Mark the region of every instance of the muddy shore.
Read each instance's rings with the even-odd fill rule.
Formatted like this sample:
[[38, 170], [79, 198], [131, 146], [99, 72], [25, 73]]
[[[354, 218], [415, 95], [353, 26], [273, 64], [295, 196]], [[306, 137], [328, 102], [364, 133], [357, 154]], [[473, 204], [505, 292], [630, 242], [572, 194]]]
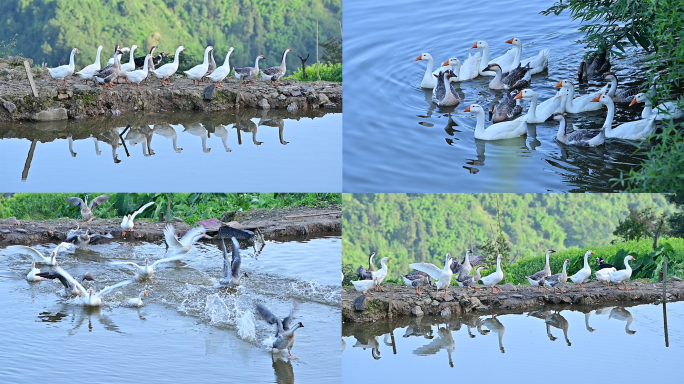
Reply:
[[[415, 290], [404, 285], [395, 284], [395, 289], [392, 310], [388, 313], [391, 284], [383, 284], [383, 288], [388, 292], [374, 292], [365, 299], [351, 287], [344, 287], [348, 291], [342, 293], [342, 321], [350, 323], [364, 323], [404, 316], [453, 315], [464, 315], [470, 313], [481, 315], [516, 313], [524, 311], [577, 307], [614, 305], [619, 302], [621, 306], [660, 302], [662, 298], [662, 283], [635, 281], [627, 283], [631, 290], [618, 290], [614, 285], [609, 288], [595, 281], [583, 285], [588, 289], [583, 290], [574, 284], [568, 284], [563, 288], [567, 292], [556, 295], [551, 292], [537, 292], [537, 288], [527, 285], [514, 286], [510, 283], [502, 286], [503, 291], [493, 294], [483, 287], [478, 291], [469, 290], [467, 293], [464, 288], [451, 287], [445, 299], [442, 294], [435, 298], [435, 287], [423, 288], [423, 295], [416, 294]], [[684, 282], [677, 278], [670, 278], [667, 283], [667, 302], [684, 300]]]
[[[161, 81], [155, 78], [150, 81], [150, 86], [141, 85], [140, 90], [130, 88], [128, 84], [115, 85], [113, 90], [105, 90], [84, 85], [76, 76], [66, 80], [69, 87], [57, 87], [45, 68], [33, 68], [32, 72], [39, 97], [34, 97], [21, 59], [0, 60], [0, 122], [29, 120], [50, 121], [109, 115], [137, 111], [185, 111], [194, 110], [207, 112], [224, 111], [235, 111], [238, 86], [238, 80], [232, 76], [221, 83], [227, 88], [215, 89], [213, 84], [204, 83], [200, 86], [193, 85], [192, 81], [175, 74], [171, 79], [173, 86], [161, 88]], [[237, 109], [281, 109], [293, 112], [324, 109], [340, 113], [342, 108], [342, 83], [322, 81], [314, 82], [301, 82], [294, 80], [283, 80], [284, 86], [270, 84], [258, 78], [256, 83], [242, 88]]]
[[[341, 236], [341, 212], [336, 214], [287, 218], [287, 216], [309, 215], [341, 211], [336, 205], [323, 208], [298, 207], [285, 209], [251, 209], [247, 211], [229, 213], [223, 217], [224, 221], [239, 229], [253, 230], [257, 228], [262, 232], [266, 240], [276, 240], [283, 241], [325, 236]], [[0, 221], [0, 245], [30, 245], [49, 242], [58, 242], [64, 240], [69, 229], [73, 229], [82, 223], [81, 220], [69, 219], [48, 220], [42, 221], [5, 219]], [[135, 220], [135, 230], [126, 234], [125, 239], [131, 241], [142, 241], [155, 242], [164, 241], [163, 229], [166, 224], [162, 222], [152, 222], [147, 219]], [[88, 228], [94, 233], [104, 234], [111, 233], [115, 241], [124, 240], [120, 224], [122, 219], [95, 219], [81, 228]], [[173, 224], [178, 234], [182, 234], [192, 227], [176, 219]]]

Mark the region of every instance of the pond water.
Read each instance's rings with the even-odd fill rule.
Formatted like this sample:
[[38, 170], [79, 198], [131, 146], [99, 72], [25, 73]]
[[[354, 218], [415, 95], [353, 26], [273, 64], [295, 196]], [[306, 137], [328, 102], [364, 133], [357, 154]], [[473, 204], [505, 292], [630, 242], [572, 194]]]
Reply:
[[300, 192], [341, 190], [342, 115], [318, 110], [296, 115], [283, 111], [246, 110], [237, 114], [188, 112], [155, 114], [129, 113], [116, 117], [102, 117], [46, 123], [16, 123], [0, 125], [0, 175], [3, 191], [20, 192], [43, 192], [48, 184], [50, 192], [81, 190], [108, 190], [126, 192], [157, 190], [187, 192], [189, 184], [195, 192], [266, 191]]
[[406, 317], [369, 324], [342, 324], [342, 361], [343, 383], [354, 383], [361, 374], [367, 381], [407, 382], [459, 377], [459, 381], [509, 382], [512, 378], [525, 377], [533, 381], [573, 382], [577, 381], [608, 382], [651, 382], [679, 377], [681, 357], [684, 352], [684, 302], [667, 303], [668, 344], [666, 348], [663, 323], [663, 309], [661, 305], [570, 309], [490, 316], [470, 315], [445, 319], [440, 317]]
[[[30, 259], [0, 248], [0, 314], [2, 347], [0, 351], [0, 383], [41, 381], [49, 371], [51, 382], [136, 382], [142, 376], [149, 382], [168, 382], [169, 376], [180, 382], [189, 382], [201, 377], [203, 381], [285, 383], [304, 382], [339, 383], [341, 365], [337, 343], [340, 333], [340, 289], [338, 280], [341, 245], [339, 236], [287, 242], [267, 242], [260, 253], [251, 248], [242, 250], [243, 260], [242, 269], [250, 274], [237, 290], [218, 287], [223, 260], [220, 250], [212, 244], [200, 244], [192, 249], [182, 262], [171, 263], [155, 272], [151, 280], [127, 285], [104, 297], [105, 306], [99, 309], [87, 309], [75, 304], [73, 299], [65, 297], [63, 288], [57, 280], [29, 283], [23, 278], [30, 270]], [[110, 261], [140, 261], [147, 257], [153, 260], [162, 256], [165, 248], [157, 244], [124, 242], [90, 246], [89, 250], [70, 251], [57, 257], [60, 266], [78, 278], [88, 271], [98, 280], [85, 286], [97, 289], [131, 278], [134, 273], [125, 267], [110, 265]], [[278, 316], [288, 315], [292, 300], [298, 303], [297, 320], [305, 326], [298, 331], [292, 352], [298, 358], [288, 362], [285, 354], [270, 354], [275, 329], [253, 314], [254, 302], [262, 302]], [[126, 305], [126, 298], [137, 297], [143, 288], [148, 294], [143, 308], [131, 308]], [[55, 245], [41, 244], [36, 249], [47, 252]]]
[[[474, 139], [475, 116], [462, 112], [469, 104], [477, 103], [486, 107], [501, 100], [502, 92], [487, 88], [491, 77], [479, 77], [456, 85], [462, 101], [458, 107], [440, 108], [431, 103], [431, 91], [420, 88], [427, 61], [413, 61], [423, 52], [430, 53], [438, 66], [452, 56], [464, 62], [470, 54], [482, 53], [482, 49], [470, 49], [480, 39], [490, 44], [490, 58], [497, 57], [512, 47], [506, 40], [517, 36], [523, 43], [523, 58], [531, 57], [543, 49], [550, 48], [549, 70], [532, 76], [532, 87], [541, 102], [555, 95], [554, 84], [566, 78], [576, 83], [578, 66], [584, 53], [577, 22], [569, 20], [568, 13], [557, 16], [539, 15], [553, 2], [538, 0], [500, 4], [485, 2], [468, 3], [467, 7], [448, 1], [427, 2], [379, 0], [374, 2], [352, 0], [344, 2], [346, 37], [344, 47], [346, 79], [352, 79], [345, 84], [344, 192], [548, 192], [584, 191], [607, 192], [621, 189], [608, 181], [641, 164], [650, 148], [648, 142], [637, 145], [612, 139], [597, 149], [576, 148], [560, 145], [555, 140], [559, 123], [530, 124], [527, 136], [509, 140], [485, 141]], [[618, 76], [620, 86], [641, 84], [644, 76], [636, 70], [641, 52], [629, 51], [626, 59], [612, 59], [613, 70]], [[568, 127], [600, 128], [606, 120], [606, 110], [567, 115]], [[643, 108], [617, 105], [616, 122], [634, 121]], [[604, 84], [593, 81], [576, 89], [576, 95], [599, 90]], [[525, 114], [530, 102], [524, 101]]]

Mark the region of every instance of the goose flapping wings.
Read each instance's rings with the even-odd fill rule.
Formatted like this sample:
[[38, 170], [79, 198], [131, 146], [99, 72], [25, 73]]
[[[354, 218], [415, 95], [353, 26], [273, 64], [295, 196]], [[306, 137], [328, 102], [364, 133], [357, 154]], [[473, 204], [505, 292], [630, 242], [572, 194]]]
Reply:
[[223, 237], [220, 239], [224, 260], [224, 270], [223, 272], [224, 276], [219, 283], [223, 284], [228, 284], [232, 286], [240, 285], [241, 281], [241, 277], [248, 277], [247, 273], [240, 273], [241, 259], [239, 243], [235, 237], [231, 237], [232, 247], [232, 257], [229, 263], [228, 258], [228, 254]]
[[188, 230], [182, 238], [178, 239], [175, 234], [175, 230], [172, 224], [167, 224], [164, 230], [164, 234], [167, 245], [168, 245], [170, 254], [185, 254], [190, 250], [195, 241], [204, 236], [205, 236], [205, 229], [202, 227], [196, 227]]
[[292, 322], [294, 319], [294, 313], [296, 309], [296, 303], [293, 303], [290, 313], [287, 317], [280, 319], [264, 306], [258, 303], [256, 303], [256, 312], [268, 323], [272, 325], [276, 325], [276, 339], [273, 343], [272, 350], [278, 349], [281, 350], [288, 349], [289, 358], [295, 359], [296, 357], [290, 353], [294, 343], [296, 330], [304, 326], [300, 321], [292, 326]]
[[60, 267], [55, 267], [51, 271], [39, 273], [35, 275], [45, 279], [58, 279], [63, 285], [67, 294], [73, 296], [81, 296], [87, 294], [87, 290], [82, 286], [83, 281], [87, 280], [90, 281], [96, 281], [89, 272], [85, 273], [80, 282], [73, 278], [70, 274]]
[[71, 249], [72, 243], [62, 242], [53, 249], [49, 257], [44, 256], [41, 252], [31, 247], [20, 245], [15, 245], [7, 247], [6, 249], [12, 251], [16, 252], [22, 255], [31, 256], [34, 261], [46, 264], [52, 266], [57, 265], [56, 256], [59, 253]]

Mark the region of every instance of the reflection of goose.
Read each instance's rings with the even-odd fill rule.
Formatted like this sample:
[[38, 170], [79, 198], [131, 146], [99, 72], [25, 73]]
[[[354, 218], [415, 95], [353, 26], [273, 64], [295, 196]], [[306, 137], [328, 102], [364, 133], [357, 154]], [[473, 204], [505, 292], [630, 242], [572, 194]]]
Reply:
[[550, 332], [550, 326], [557, 328], [562, 330], [564, 334], [564, 337], [568, 346], [571, 346], [571, 342], [569, 340], [567, 335], [569, 324], [567, 320], [563, 316], [558, 313], [554, 313], [545, 319], [547, 330], [547, 334], [552, 341], [556, 339]]
[[589, 311], [585, 312], [585, 326], [588, 332], [593, 332], [596, 330], [589, 325], [589, 321], [592, 311]]
[[74, 141], [71, 135], [70, 137], [69, 135], [68, 140], [68, 145], [70, 153], [72, 157], [76, 157], [78, 153], [74, 152], [73, 145]]
[[242, 119], [244, 120], [240, 120], [237, 124], [237, 129], [239, 129], [244, 132], [251, 132], [252, 134], [253, 143], [256, 145], [260, 145], [264, 142], [257, 141], [256, 136], [258, 130], [258, 126], [252, 121], [249, 119]]
[[272, 367], [273, 367], [276, 379], [276, 383], [281, 384], [288, 384], [295, 383], [295, 379], [293, 369], [291, 362], [276, 357], [272, 354]]
[[141, 127], [132, 128], [126, 133], [125, 140], [129, 142], [133, 146], [137, 145], [138, 143], [142, 143], [143, 156], [147, 157], [151, 156], [155, 154], [151, 147], [151, 142], [153, 135], [153, 131], [147, 126]]
[[379, 343], [376, 336], [372, 336], [365, 339], [365, 335], [353, 335], [357, 340], [353, 347], [357, 348], [361, 348], [365, 350], [369, 348], [371, 349], [371, 353], [374, 359], [376, 360], [380, 359]]
[[155, 125], [153, 129], [153, 133], [172, 140], [173, 149], [177, 153], [182, 153], [183, 148], [177, 148], [177, 133], [175, 129], [177, 127], [183, 128], [183, 125], [178, 126], [163, 124], [158, 124], [160, 125]]
[[211, 148], [207, 148], [207, 144], [208, 132], [203, 125], [203, 124], [200, 123], [196, 124], [188, 125], [183, 132], [187, 132], [193, 135], [201, 137], [203, 152], [208, 154], [211, 150]]
[[452, 359], [452, 354], [455, 348], [455, 343], [451, 331], [444, 327], [438, 327], [438, 337], [433, 339], [431, 342], [414, 350], [413, 353], [420, 356], [425, 356], [437, 354], [440, 350], [444, 349], [447, 351], [450, 367], [454, 367]]
[[625, 328], [625, 332], [631, 336], [637, 332], [629, 329], [629, 328], [633, 320], [632, 314], [629, 311], [622, 307], [615, 307], [610, 311], [609, 319], [616, 319], [622, 321], [626, 321]]
[[423, 318], [421, 317], [416, 319], [415, 320], [415, 324], [409, 325], [407, 326], [404, 335], [401, 337], [407, 338], [413, 336], [419, 337], [423, 337], [427, 339], [433, 339], [433, 328], [429, 325], [422, 325], [421, 323]]
[[483, 330], [482, 327], [483, 323], [482, 319], [478, 316], [474, 315], [469, 316], [467, 315], [461, 318], [461, 322], [466, 325], [468, 334], [472, 338], [476, 337], [472, 332], [472, 328], [476, 328], [479, 334], [484, 335], [488, 334], [491, 330]]
[[93, 140], [95, 148], [96, 155], [99, 156], [101, 155], [101, 152], [99, 148], [99, 142], [91, 133], [90, 138]]
[[227, 143], [228, 135], [228, 131], [225, 127], [224, 125], [216, 125], [214, 134], [221, 139], [223, 145], [226, 152], [231, 152], [231, 150], [228, 146]]
[[279, 128], [279, 138], [281, 145], [285, 145], [289, 143], [283, 139], [284, 123], [284, 119], [280, 118], [267, 118], [263, 117], [258, 121], [258, 126], [262, 126], [262, 125], [266, 126], [277, 127]]
[[342, 339], [342, 354], [346, 348], [346, 343], [344, 339]]
[[505, 327], [495, 316], [491, 316], [493, 317], [483, 320], [485, 326], [492, 331], [497, 334], [498, 337], [499, 347], [502, 353], [505, 353], [505, 350], [502, 341], [505, 331]]

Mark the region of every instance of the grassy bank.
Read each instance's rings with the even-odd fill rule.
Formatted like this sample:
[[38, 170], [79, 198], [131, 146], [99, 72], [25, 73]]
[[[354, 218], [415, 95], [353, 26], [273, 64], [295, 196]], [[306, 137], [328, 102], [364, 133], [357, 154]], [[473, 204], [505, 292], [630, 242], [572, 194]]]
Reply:
[[[263, 208], [268, 209], [301, 206], [309, 207], [341, 204], [341, 193], [294, 193], [290, 194], [272, 193], [113, 193], [108, 201], [95, 209], [95, 217], [108, 218], [116, 218], [131, 213], [143, 205], [154, 200], [156, 204], [155, 209], [150, 208], [137, 216], [158, 220], [160, 213], [166, 213], [168, 198], [171, 198], [171, 215], [182, 218], [185, 222], [192, 225], [197, 221], [213, 217], [220, 218], [223, 213], [231, 211], [246, 210], [253, 208]], [[15, 216], [18, 220], [46, 220], [66, 217], [71, 218], [80, 218], [80, 209], [64, 201], [68, 197], [77, 196], [84, 199], [84, 194], [62, 193], [22, 193], [8, 197], [0, 196], [0, 215], [4, 218]], [[102, 193], [92, 193], [90, 197], [96, 197]]]

